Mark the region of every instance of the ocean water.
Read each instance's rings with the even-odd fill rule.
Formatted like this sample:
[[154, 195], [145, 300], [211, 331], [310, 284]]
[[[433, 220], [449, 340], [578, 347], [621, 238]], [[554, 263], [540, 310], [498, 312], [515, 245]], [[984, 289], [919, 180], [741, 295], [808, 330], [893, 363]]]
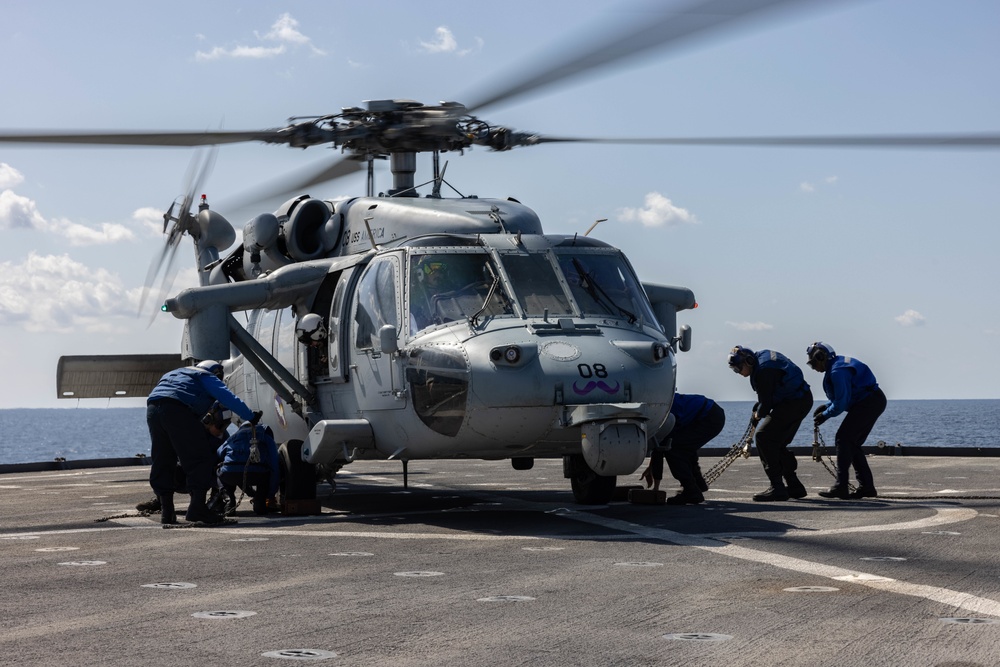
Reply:
[[[0, 464], [51, 461], [58, 457], [74, 460], [125, 457], [149, 453], [149, 439], [145, 421], [145, 408], [0, 409]], [[876, 425], [866, 444], [873, 445], [882, 440], [890, 445], [952, 447], [1000, 447], [1000, 400], [890, 400], [887, 409]], [[748, 424], [753, 402], [722, 402], [727, 418], [726, 429], [709, 445], [713, 447], [729, 447], [739, 439]], [[809, 446], [812, 442], [812, 418], [806, 417], [792, 445]], [[841, 418], [825, 423], [821, 431], [827, 444], [832, 448], [834, 434]]]

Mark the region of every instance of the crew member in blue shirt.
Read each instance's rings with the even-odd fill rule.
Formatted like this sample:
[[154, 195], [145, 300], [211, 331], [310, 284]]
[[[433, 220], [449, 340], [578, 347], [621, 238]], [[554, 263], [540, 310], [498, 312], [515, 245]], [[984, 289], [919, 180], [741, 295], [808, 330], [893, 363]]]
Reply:
[[682, 490], [665, 501], [670, 505], [698, 504], [704, 501], [704, 493], [709, 488], [702, 474], [698, 461], [698, 449], [718, 435], [725, 425], [725, 412], [716, 402], [702, 395], [675, 393], [670, 412], [674, 417], [674, 424], [670, 431], [659, 440], [650, 457], [650, 464], [641, 475], [647, 486], [658, 490], [663, 474], [663, 463], [665, 458], [672, 476], [682, 485]]
[[216, 459], [216, 449], [202, 421], [203, 416], [211, 411], [215, 401], [237, 414], [240, 418], [257, 423], [262, 413], [253, 411], [222, 383], [223, 367], [218, 361], [206, 360], [193, 367], [179, 368], [164, 375], [147, 398], [147, 422], [151, 439], [151, 456], [150, 485], [161, 502], [161, 524], [177, 523], [173, 500], [176, 485], [174, 471], [177, 461], [184, 470], [191, 499], [185, 518], [191, 522], [220, 523], [223, 517], [206, 508], [206, 494], [213, 485]]
[[765, 491], [754, 495], [753, 500], [759, 502], [784, 501], [790, 498], [801, 498], [807, 495], [806, 489], [796, 476], [797, 460], [788, 449], [803, 419], [808, 415], [813, 403], [810, 387], [805, 381], [801, 370], [783, 354], [769, 350], [754, 351], [741, 346], [734, 346], [727, 360], [732, 371], [750, 379], [751, 386], [757, 393], [757, 403], [752, 418], [756, 428], [756, 447], [771, 486]]
[[[842, 413], [847, 413], [837, 431], [835, 438], [837, 457], [837, 476], [835, 485], [818, 495], [826, 498], [855, 499], [878, 496], [872, 473], [861, 448], [887, 404], [886, 396], [879, 386], [873, 373], [867, 365], [852, 357], [837, 355], [830, 345], [817, 341], [807, 348], [808, 364], [813, 370], [824, 373], [823, 386], [828, 402], [814, 410], [814, 419], [816, 426]], [[849, 469], [853, 466], [859, 487], [852, 493], [848, 487]]]
[[235, 492], [237, 486], [251, 497], [253, 510], [256, 515], [265, 515], [268, 511], [267, 501], [276, 497], [280, 483], [277, 445], [274, 440], [271, 429], [262, 425], [255, 425], [257, 444], [257, 461], [252, 455], [252, 435], [250, 423], [244, 423], [220, 445], [217, 451], [218, 457], [222, 462], [217, 471], [220, 489], [219, 498], [228, 497], [228, 504], [225, 508], [224, 514], [228, 514], [236, 507]]

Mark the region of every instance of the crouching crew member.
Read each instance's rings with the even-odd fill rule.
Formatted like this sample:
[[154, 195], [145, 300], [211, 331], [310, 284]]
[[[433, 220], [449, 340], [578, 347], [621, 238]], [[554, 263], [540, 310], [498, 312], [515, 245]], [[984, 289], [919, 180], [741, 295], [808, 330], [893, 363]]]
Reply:
[[215, 400], [245, 420], [258, 422], [262, 413], [253, 411], [222, 383], [223, 367], [218, 361], [206, 360], [193, 367], [179, 368], [164, 375], [147, 398], [147, 422], [151, 439], [151, 456], [150, 485], [161, 502], [161, 523], [168, 524], [177, 523], [172, 497], [176, 489], [174, 470], [177, 460], [183, 468], [191, 498], [185, 519], [193, 522], [220, 523], [222, 516], [208, 510], [206, 506], [206, 494], [213, 485], [216, 461], [216, 448], [201, 418], [211, 410]]
[[[807, 348], [808, 364], [813, 370], [824, 373], [823, 386], [828, 402], [814, 410], [814, 418], [816, 426], [842, 413], [847, 413], [836, 433], [837, 477], [835, 485], [819, 495], [826, 498], [855, 499], [877, 496], [872, 473], [862, 449], [864, 443], [887, 404], [886, 396], [880, 388], [873, 373], [867, 365], [854, 358], [837, 355], [831, 346], [822, 342], [815, 342]], [[853, 466], [859, 487], [851, 493], [848, 485], [849, 469]]]
[[698, 449], [721, 433], [725, 423], [725, 411], [711, 399], [701, 395], [688, 395], [676, 393], [670, 411], [675, 419], [674, 425], [668, 433], [657, 442], [657, 448], [652, 451], [649, 465], [641, 475], [647, 486], [658, 489], [663, 476], [663, 463], [665, 458], [672, 476], [682, 485], [682, 490], [665, 501], [670, 505], [697, 504], [704, 501], [703, 493], [709, 488], [702, 474], [698, 461]]
[[218, 457], [222, 461], [218, 469], [218, 478], [222, 494], [229, 497], [229, 505], [224, 509], [226, 514], [236, 507], [234, 490], [238, 487], [251, 497], [253, 510], [256, 515], [265, 515], [268, 510], [268, 500], [276, 497], [280, 481], [279, 476], [278, 453], [271, 429], [262, 425], [256, 425], [257, 455], [255, 460], [251, 454], [252, 444], [251, 423], [245, 423], [218, 448]]
[[753, 500], [759, 502], [778, 501], [806, 497], [806, 489], [796, 476], [797, 462], [794, 456], [788, 449], [803, 419], [808, 415], [813, 403], [811, 391], [800, 369], [783, 354], [769, 350], [754, 351], [737, 345], [731, 351], [728, 362], [732, 371], [750, 379], [751, 387], [756, 391], [758, 403], [752, 418], [756, 426], [756, 445], [763, 467], [771, 486], [763, 492], [754, 495]]

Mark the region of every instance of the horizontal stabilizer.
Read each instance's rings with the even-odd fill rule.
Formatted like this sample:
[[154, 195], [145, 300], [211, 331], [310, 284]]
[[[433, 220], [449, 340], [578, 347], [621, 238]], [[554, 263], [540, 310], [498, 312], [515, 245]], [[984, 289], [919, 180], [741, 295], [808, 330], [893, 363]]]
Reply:
[[166, 354], [65, 356], [59, 358], [57, 372], [57, 397], [77, 399], [86, 398], [118, 398], [147, 396], [165, 373], [187, 365], [178, 353]]

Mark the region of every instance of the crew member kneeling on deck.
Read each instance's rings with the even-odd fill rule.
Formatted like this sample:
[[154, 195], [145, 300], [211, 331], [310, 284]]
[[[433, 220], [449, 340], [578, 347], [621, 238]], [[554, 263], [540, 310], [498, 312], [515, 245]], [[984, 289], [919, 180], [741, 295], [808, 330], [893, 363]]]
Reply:
[[151, 456], [150, 485], [161, 502], [161, 524], [177, 524], [173, 501], [176, 486], [174, 471], [177, 460], [184, 471], [192, 499], [186, 513], [186, 519], [193, 522], [220, 523], [222, 517], [206, 508], [206, 494], [213, 485], [217, 450], [200, 418], [211, 410], [215, 400], [245, 420], [258, 422], [262, 413], [253, 411], [222, 383], [223, 367], [218, 361], [201, 361], [197, 366], [177, 369], [164, 375], [147, 398], [147, 422], [151, 439]]
[[[663, 476], [663, 463], [665, 458], [671, 474], [682, 486], [681, 492], [665, 500], [669, 505], [698, 504], [704, 501], [704, 493], [709, 488], [702, 474], [698, 461], [698, 450], [721, 432], [725, 424], [725, 412], [716, 402], [702, 395], [688, 395], [676, 393], [670, 411], [676, 421], [668, 434], [657, 442], [657, 448], [651, 453], [649, 465], [640, 477], [657, 491]], [[669, 448], [664, 447], [669, 441]]]
[[224, 509], [227, 515], [235, 506], [235, 491], [238, 487], [251, 497], [253, 510], [256, 515], [265, 515], [268, 510], [267, 500], [275, 498], [280, 483], [277, 447], [270, 428], [262, 425], [255, 425], [257, 454], [252, 453], [253, 443], [250, 423], [245, 423], [218, 448], [218, 457], [222, 461], [218, 469], [218, 478], [222, 494], [230, 499], [230, 505]]
[[[836, 433], [835, 439], [837, 456], [837, 478], [834, 486], [818, 495], [826, 498], [855, 499], [877, 496], [872, 473], [861, 447], [887, 405], [886, 396], [878, 386], [875, 376], [867, 365], [854, 358], [837, 355], [831, 346], [822, 342], [815, 342], [807, 348], [808, 364], [813, 370], [824, 373], [823, 384], [824, 391], [829, 401], [813, 411], [816, 427], [843, 412], [848, 412]], [[853, 466], [859, 487], [852, 493], [848, 485], [849, 469]]]
[[771, 486], [763, 492], [754, 495], [753, 500], [759, 502], [778, 501], [806, 497], [806, 489], [796, 476], [797, 462], [794, 456], [788, 449], [803, 419], [808, 415], [813, 403], [813, 397], [800, 369], [783, 354], [769, 350], [754, 351], [737, 345], [731, 352], [727, 363], [733, 371], [750, 379], [752, 388], [757, 392], [758, 402], [751, 420], [757, 425], [756, 444], [759, 456]]

